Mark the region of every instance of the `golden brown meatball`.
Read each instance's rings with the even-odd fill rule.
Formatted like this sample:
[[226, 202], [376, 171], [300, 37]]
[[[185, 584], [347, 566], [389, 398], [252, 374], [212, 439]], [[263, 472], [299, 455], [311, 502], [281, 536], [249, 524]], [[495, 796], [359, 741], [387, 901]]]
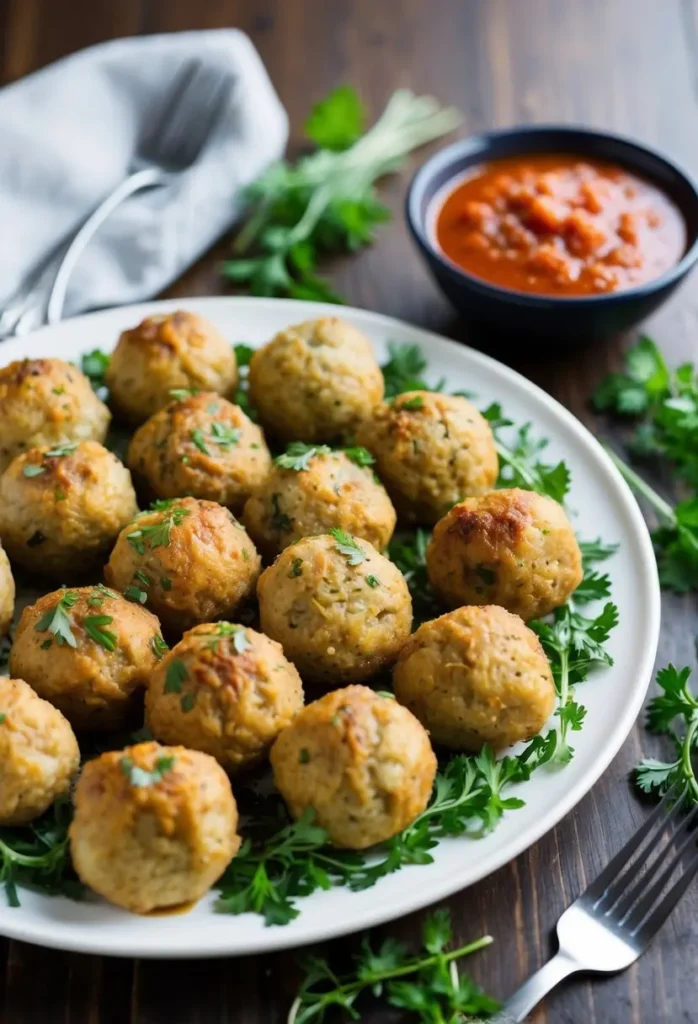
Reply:
[[571, 525], [562, 507], [554, 500], [526, 490], [505, 489], [470, 498], [455, 506], [436, 526], [426, 554], [429, 579], [436, 592], [449, 606], [497, 604], [527, 620], [543, 616], [564, 603], [582, 580], [581, 554]]
[[234, 773], [265, 758], [276, 736], [287, 727], [303, 706], [303, 691], [301, 679], [296, 669], [284, 656], [281, 646], [263, 634], [235, 623], [202, 624], [189, 631], [160, 664], [151, 677], [146, 698], [147, 722], [155, 738], [166, 743], [178, 743], [210, 754], [228, 771]]
[[478, 752], [485, 743], [498, 750], [531, 738], [541, 730], [555, 707], [555, 689], [551, 668], [537, 637], [519, 617], [498, 606], [490, 605], [479, 607], [462, 607], [420, 626], [402, 650], [394, 670], [394, 688], [397, 699], [411, 710], [428, 731], [433, 742], [461, 751]]
[[123, 592], [135, 586], [145, 593], [147, 606], [158, 616], [164, 628], [174, 634], [179, 634], [199, 623], [223, 617], [232, 617], [236, 609], [253, 594], [261, 565], [261, 559], [247, 533], [228, 510], [215, 503], [187, 497], [180, 499], [156, 502], [152, 510], [142, 513], [121, 532], [104, 571], [108, 584]]
[[15, 586], [9, 560], [2, 546], [0, 546], [0, 637], [5, 636], [9, 631], [13, 620], [15, 603]]
[[211, 500], [240, 512], [246, 499], [267, 475], [271, 467], [271, 458], [261, 429], [249, 419], [241, 409], [215, 393], [199, 393], [171, 403], [155, 414], [137, 430], [131, 441], [128, 452], [128, 465], [134, 473], [147, 482], [151, 494], [158, 498], [173, 498], [185, 495]]
[[87, 571], [109, 551], [122, 527], [131, 520], [137, 511], [136, 498], [129, 471], [114, 454], [94, 440], [51, 448], [36, 448], [16, 457], [0, 478], [0, 536], [11, 560], [27, 570], [59, 579], [71, 579]]
[[305, 538], [284, 550], [259, 579], [258, 590], [262, 630], [281, 644], [287, 657], [297, 666], [303, 679], [330, 688], [350, 682], [365, 681], [393, 662], [410, 633], [412, 620], [411, 598], [404, 578], [397, 567], [366, 541], [355, 539], [339, 531], [335, 536], [324, 535]]
[[105, 378], [110, 391], [112, 405], [120, 417], [132, 423], [141, 423], [171, 401], [173, 389], [192, 388], [226, 395], [231, 393], [237, 383], [237, 366], [233, 348], [212, 324], [196, 314], [179, 311], [148, 317], [139, 325], [122, 333], [112, 356]]
[[143, 743], [123, 750], [108, 752], [85, 764], [75, 790], [75, 816], [70, 828], [70, 845], [73, 864], [82, 881], [110, 902], [138, 914], [199, 900], [216, 882], [237, 852], [241, 841], [237, 833], [238, 812], [228, 778], [214, 759], [205, 754], [180, 747], [164, 747], [154, 743]]
[[[396, 514], [385, 490], [367, 466], [358, 465], [342, 452], [333, 452], [325, 446], [316, 449], [301, 442], [289, 445], [287, 453], [276, 459], [274, 469], [248, 500], [243, 513], [244, 522], [256, 545], [267, 559], [271, 559], [287, 546], [305, 536], [326, 532], [331, 528], [337, 528], [368, 541], [380, 550], [387, 546], [395, 526]], [[361, 449], [353, 449], [361, 455], [369, 457], [369, 453]]]
[[368, 418], [374, 405], [381, 401], [384, 389], [383, 378], [374, 356], [370, 340], [352, 325], [336, 317], [327, 317], [295, 325], [280, 332], [251, 358], [249, 373], [251, 403], [259, 412], [262, 425], [274, 436], [282, 441], [330, 442], [337, 439], [352, 439], [361, 421]]
[[79, 768], [80, 755], [76, 738], [68, 722], [58, 710], [37, 695], [24, 680], [0, 676], [0, 826], [14, 826], [26, 824], [44, 813], [55, 799], [69, 792], [71, 780]]
[[76, 368], [58, 359], [27, 359], [12, 363], [0, 370], [0, 474], [16, 455], [30, 448], [41, 446], [55, 447], [65, 443], [89, 440], [104, 441], [111, 417], [108, 409], [94, 392], [87, 377]]
[[411, 713], [391, 698], [381, 696], [365, 686], [352, 686], [330, 693], [305, 707], [290, 726], [282, 732], [272, 748], [271, 759], [275, 783], [294, 818], [299, 819], [309, 808], [315, 812], [314, 821], [327, 831], [333, 845], [353, 849], [363, 849], [390, 838], [409, 825], [427, 807], [436, 771], [436, 759], [425, 730]]
[[494, 486], [498, 473], [498, 458], [490, 426], [473, 404], [463, 397], [424, 391], [412, 391], [400, 395], [392, 401], [377, 406], [371, 419], [363, 423], [356, 438], [376, 457], [376, 469], [393, 501], [402, 522], [433, 524], [457, 502], [468, 496], [480, 494]]
[[41, 598], [22, 612], [10, 653], [11, 674], [25, 678], [38, 694], [56, 706], [68, 719], [76, 730], [113, 730], [127, 725], [130, 716], [137, 708], [147, 681], [166, 649], [156, 617], [139, 605], [102, 585], [58, 590]]

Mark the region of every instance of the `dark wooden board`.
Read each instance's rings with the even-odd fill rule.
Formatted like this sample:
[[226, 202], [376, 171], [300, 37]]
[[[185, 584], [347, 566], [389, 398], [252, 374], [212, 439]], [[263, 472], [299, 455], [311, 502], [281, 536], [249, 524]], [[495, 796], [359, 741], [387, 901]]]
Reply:
[[[0, 70], [6, 83], [81, 47], [121, 35], [236, 25], [251, 35], [267, 66], [292, 120], [292, 148], [297, 149], [308, 106], [340, 82], [356, 84], [374, 116], [398, 85], [432, 93], [464, 110], [463, 133], [521, 122], [582, 122], [626, 132], [664, 148], [698, 172], [698, 0], [347, 0], [18, 0], [0, 0]], [[284, 1021], [298, 976], [295, 953], [239, 960], [178, 963], [120, 961], [62, 954], [0, 940], [0, 1021], [10, 1024], [230, 1024], [274, 1024]], [[628, 786], [627, 774], [642, 753], [656, 751], [658, 744], [637, 726], [607, 773], [575, 811], [536, 846], [490, 878], [448, 901], [460, 941], [489, 932], [496, 944], [470, 963], [473, 974], [493, 995], [505, 996], [552, 952], [551, 932], [559, 914], [639, 823], [644, 811]], [[694, 886], [641, 962], [619, 977], [563, 985], [530, 1019], [537, 1024], [672, 1024], [698, 1021], [694, 955], [698, 940], [698, 891]], [[427, 276], [407, 236], [401, 211], [408, 171], [386, 183], [382, 193], [397, 215], [371, 250], [333, 265], [334, 284], [350, 301], [467, 340], [467, 332]], [[586, 402], [594, 384], [619, 360], [624, 341], [583, 351], [566, 351], [562, 338], [558, 353], [537, 359], [522, 350], [508, 359], [599, 431]], [[673, 363], [697, 356], [698, 295], [694, 278], [648, 326]], [[694, 663], [695, 600], [666, 598], [659, 662]], [[224, 292], [216, 266], [228, 248], [223, 242], [170, 291], [173, 296]], [[413, 915], [383, 929], [410, 942], [417, 937], [421, 915]], [[362, 1020], [374, 1024], [395, 1020], [395, 1015], [368, 1008]], [[331, 945], [338, 959], [349, 956], [357, 940], [347, 939]]]

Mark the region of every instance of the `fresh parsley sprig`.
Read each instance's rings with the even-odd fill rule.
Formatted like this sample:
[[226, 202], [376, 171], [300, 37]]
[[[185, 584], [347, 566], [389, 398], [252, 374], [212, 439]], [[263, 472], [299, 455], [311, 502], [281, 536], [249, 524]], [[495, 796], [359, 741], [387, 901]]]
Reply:
[[4, 887], [7, 902], [10, 907], [18, 907], [20, 903], [17, 889], [18, 885], [28, 885], [50, 894], [62, 893], [76, 899], [80, 898], [83, 888], [72, 870], [69, 854], [68, 828], [72, 817], [72, 811], [69, 797], [59, 798], [45, 814], [25, 828], [0, 828], [0, 886]]
[[504, 439], [502, 432], [514, 426], [513, 422], [504, 416], [499, 403], [493, 403], [482, 412], [492, 429], [500, 462], [498, 487], [516, 487], [535, 491], [563, 503], [570, 488], [571, 478], [569, 469], [564, 461], [545, 463], [539, 457], [548, 444], [548, 440], [532, 437], [532, 425], [528, 423], [517, 429], [512, 442]]
[[677, 669], [671, 664], [657, 672], [656, 680], [661, 692], [650, 701], [646, 715], [647, 726], [650, 731], [669, 736], [674, 750], [674, 758], [669, 761], [662, 761], [652, 758], [643, 759], [635, 770], [635, 783], [643, 792], [661, 795], [676, 784], [678, 791], [685, 791], [692, 802], [698, 803], [698, 781], [693, 763], [693, 756], [698, 740], [698, 700], [689, 686], [691, 671], [688, 667]]
[[152, 511], [167, 513], [164, 517], [152, 523], [144, 525], [137, 525], [143, 513], [138, 515], [135, 521], [136, 529], [132, 530], [125, 537], [139, 555], [145, 555], [146, 547], [152, 550], [159, 547], [169, 546], [172, 528], [179, 526], [190, 513], [188, 509], [176, 505], [176, 499], [163, 499], [154, 502], [151, 506]]
[[[35, 631], [40, 632], [48, 631], [52, 635], [59, 646], [67, 645], [73, 648], [77, 648], [77, 640], [73, 632], [75, 624], [70, 613], [78, 599], [78, 594], [67, 590], [59, 599], [54, 607], [48, 610], [34, 626]], [[47, 647], [51, 645], [51, 639], [44, 642]]]
[[[454, 109], [442, 109], [431, 97], [418, 97], [404, 89], [394, 93], [381, 117], [366, 134], [362, 135], [364, 116], [357, 94], [349, 87], [341, 86], [313, 109], [305, 125], [306, 135], [320, 148], [293, 166], [283, 161], [272, 166], [245, 192], [251, 214], [233, 245], [237, 258], [224, 263], [223, 272], [231, 280], [247, 287], [256, 295], [289, 295], [296, 298], [336, 302], [342, 300], [316, 272], [318, 257], [324, 253], [359, 249], [372, 241], [378, 225], [391, 217], [388, 209], [377, 201], [373, 182], [400, 167], [404, 158], [414, 149], [453, 130], [461, 120]], [[246, 255], [253, 245], [258, 255]]]
[[326, 445], [310, 445], [300, 441], [295, 441], [288, 444], [285, 452], [277, 456], [273, 461], [276, 466], [298, 472], [308, 470], [312, 459], [317, 456], [331, 454], [331, 448]]
[[375, 998], [383, 999], [387, 1005], [407, 1011], [424, 1024], [452, 1024], [484, 1014], [488, 1016], [499, 1009], [499, 1004], [487, 995], [468, 977], [459, 973], [456, 962], [490, 945], [493, 939], [488, 935], [449, 951], [453, 936], [448, 910], [437, 910], [425, 918], [422, 930], [422, 952], [410, 957], [405, 946], [388, 937], [376, 950], [364, 939], [353, 970], [346, 974], [337, 974], [325, 958], [313, 956], [304, 961], [305, 977], [288, 1017], [288, 1024], [322, 1024], [329, 1012], [339, 1008], [352, 1020], [362, 1020], [355, 1005], [359, 998], [370, 993]]
[[692, 497], [673, 506], [664, 499], [611, 449], [607, 449], [609, 455], [631, 488], [648, 503], [658, 517], [660, 525], [652, 531], [652, 536], [661, 585], [678, 593], [685, 593], [698, 588], [698, 497]]

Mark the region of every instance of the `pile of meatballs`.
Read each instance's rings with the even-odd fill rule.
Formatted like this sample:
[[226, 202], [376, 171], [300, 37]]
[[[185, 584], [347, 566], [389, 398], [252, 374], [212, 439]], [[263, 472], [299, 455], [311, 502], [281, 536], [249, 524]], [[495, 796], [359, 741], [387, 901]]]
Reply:
[[[359, 850], [386, 840], [415, 820], [429, 802], [436, 769], [434, 746], [473, 753], [487, 743], [497, 750], [537, 734], [552, 712], [556, 696], [550, 666], [527, 622], [564, 603], [582, 579], [580, 551], [563, 508], [551, 499], [517, 489], [494, 489], [499, 465], [489, 424], [466, 398], [415, 390], [384, 401], [383, 378], [368, 337], [340, 318], [322, 318], [286, 328], [253, 354], [249, 367], [249, 396], [258, 424], [233, 402], [239, 375], [234, 349], [212, 324], [189, 312], [152, 316], [120, 336], [107, 371], [109, 408], [78, 369], [59, 359], [26, 359], [0, 369], [0, 634], [7, 634], [13, 620], [16, 575], [54, 588], [22, 611], [14, 632], [7, 677], [0, 677], [0, 826], [27, 825], [68, 793], [74, 803], [69, 845], [75, 870], [84, 884], [118, 906], [140, 913], [196, 901], [218, 880], [239, 849], [238, 812], [230, 783], [270, 762], [275, 785], [294, 819], [310, 809], [335, 846]], [[407, 581], [384, 552], [398, 523], [435, 527], [427, 552], [428, 580], [448, 612], [415, 630]], [[143, 726], [143, 707], [152, 740], [109, 752], [80, 764], [79, 737]], [[124, 463], [104, 445], [112, 417], [134, 428]], [[370, 687], [391, 670], [395, 698]]]

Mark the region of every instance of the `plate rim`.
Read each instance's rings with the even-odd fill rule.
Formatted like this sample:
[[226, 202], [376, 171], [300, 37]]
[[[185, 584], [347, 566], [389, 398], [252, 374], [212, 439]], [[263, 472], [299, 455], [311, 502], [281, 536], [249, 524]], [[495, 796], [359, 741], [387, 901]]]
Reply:
[[614, 488], [634, 529], [639, 573], [646, 581], [648, 630], [644, 636], [638, 682], [604, 749], [598, 755], [589, 771], [568, 789], [562, 799], [536, 822], [485, 861], [464, 883], [457, 875], [446, 876], [429, 885], [427, 880], [402, 897], [397, 908], [394, 902], [377, 903], [359, 924], [346, 925], [338, 918], [314, 927], [312, 936], [295, 938], [282, 927], [251, 934], [245, 949], [227, 947], [216, 935], [208, 945], [204, 936], [197, 935], [196, 948], [156, 945], [160, 936], [145, 931], [140, 942], [127, 937], [106, 941], [98, 936], [94, 943], [87, 944], [80, 936], [56, 934], [55, 922], [46, 921], [42, 927], [21, 917], [16, 908], [0, 916], [0, 937], [64, 951], [123, 958], [191, 959], [255, 955], [298, 947], [364, 931], [422, 909], [480, 882], [533, 846], [579, 803], [605, 772], [627, 738], [639, 714], [650, 683], [660, 636], [661, 596], [657, 568], [649, 531], [633, 493], [593, 433], [555, 398], [514, 369], [484, 353], [428, 329], [388, 315], [361, 308], [300, 300], [241, 296], [209, 295], [150, 301], [105, 309], [45, 327], [20, 338], [9, 339], [0, 346], [0, 357], [7, 348], [31, 346], [35, 340], [61, 330], [74, 321], [95, 322], [114, 313], [135, 317], [182, 308], [205, 315], [211, 303], [252, 307], [272, 305], [289, 310], [289, 322], [293, 322], [294, 311], [313, 311], [309, 314], [356, 317], [381, 327], [388, 338], [391, 326], [414, 331], [418, 343], [432, 342], [464, 352], [469, 360], [512, 383], [563, 421], [593, 458], [598, 470]]

